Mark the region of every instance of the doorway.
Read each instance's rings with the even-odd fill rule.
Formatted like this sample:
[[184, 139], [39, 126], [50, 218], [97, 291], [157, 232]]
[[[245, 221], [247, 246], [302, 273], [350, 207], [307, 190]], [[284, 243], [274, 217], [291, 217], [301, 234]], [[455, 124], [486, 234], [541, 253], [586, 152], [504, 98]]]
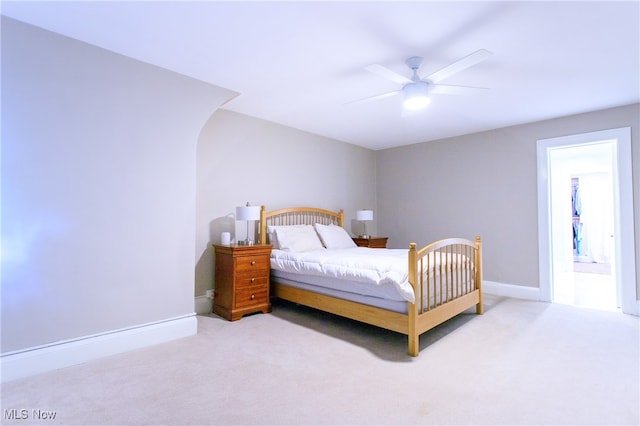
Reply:
[[[637, 314], [631, 161], [630, 127], [542, 140], [538, 140], [538, 199], [539, 221], [540, 288], [541, 300], [578, 305], [595, 308], [613, 309], [620, 307], [624, 313]], [[578, 201], [576, 205], [576, 186]]]
[[[566, 232], [565, 239], [558, 238], [554, 250], [567, 250], [564, 258], [568, 259], [566, 266], [559, 261], [554, 263], [555, 271], [552, 287], [551, 298], [553, 302], [598, 309], [614, 310], [619, 307], [618, 289], [616, 283], [615, 274], [611, 267], [615, 256], [613, 191], [613, 176], [615, 146], [613, 141], [598, 142], [557, 147], [549, 150], [551, 213], [551, 234]], [[553, 256], [557, 261], [560, 256]]]

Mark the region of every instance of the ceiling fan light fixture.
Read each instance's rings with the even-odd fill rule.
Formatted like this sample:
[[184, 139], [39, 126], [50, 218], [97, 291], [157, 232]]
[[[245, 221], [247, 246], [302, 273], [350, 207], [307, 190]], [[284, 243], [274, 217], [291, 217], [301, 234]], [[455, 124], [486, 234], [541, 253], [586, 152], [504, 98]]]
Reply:
[[429, 90], [427, 82], [419, 81], [406, 84], [403, 88], [403, 97], [404, 95], [403, 107], [407, 109], [414, 110], [420, 109], [426, 107], [431, 101], [428, 95]]

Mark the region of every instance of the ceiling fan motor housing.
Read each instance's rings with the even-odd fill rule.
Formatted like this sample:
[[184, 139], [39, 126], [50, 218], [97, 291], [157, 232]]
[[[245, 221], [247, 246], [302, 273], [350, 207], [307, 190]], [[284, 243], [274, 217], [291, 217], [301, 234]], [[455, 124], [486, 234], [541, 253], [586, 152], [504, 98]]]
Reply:
[[423, 57], [415, 56], [408, 58], [405, 62], [407, 66], [411, 69], [415, 71], [421, 66], [424, 59]]

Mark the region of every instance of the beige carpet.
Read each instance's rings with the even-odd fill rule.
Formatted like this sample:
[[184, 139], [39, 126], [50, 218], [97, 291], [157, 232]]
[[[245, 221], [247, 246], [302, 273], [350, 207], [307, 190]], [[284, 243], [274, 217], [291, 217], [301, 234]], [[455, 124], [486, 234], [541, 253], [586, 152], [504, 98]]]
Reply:
[[[4, 384], [2, 391], [3, 424], [161, 425], [216, 424], [635, 424], [640, 423], [639, 329], [638, 318], [617, 313], [511, 299], [486, 297], [486, 315], [464, 314], [422, 336], [420, 357], [407, 357], [405, 336], [287, 304], [277, 304], [272, 314], [248, 316], [233, 324], [214, 316], [199, 318], [199, 332], [196, 336]], [[12, 409], [28, 409], [28, 420], [6, 420], [6, 412]], [[35, 420], [32, 415], [32, 410], [55, 411], [55, 420]]]

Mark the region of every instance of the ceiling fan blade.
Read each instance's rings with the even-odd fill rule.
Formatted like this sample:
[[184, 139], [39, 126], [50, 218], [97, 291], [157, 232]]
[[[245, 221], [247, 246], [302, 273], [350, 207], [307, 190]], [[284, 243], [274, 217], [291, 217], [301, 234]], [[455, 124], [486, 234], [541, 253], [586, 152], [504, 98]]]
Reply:
[[430, 93], [436, 94], [455, 95], [473, 95], [483, 93], [491, 89], [490, 88], [467, 86], [451, 85], [433, 84], [429, 87], [431, 87]]
[[405, 84], [413, 81], [409, 78], [401, 75], [387, 68], [377, 64], [373, 64], [364, 68], [368, 71], [399, 84]]
[[371, 101], [379, 100], [400, 94], [402, 92], [399, 90], [395, 90], [397, 91], [389, 92], [385, 93], [365, 98], [345, 103], [344, 105], [350, 105], [363, 103]]
[[459, 60], [424, 78], [423, 80], [428, 80], [434, 83], [436, 83], [449, 77], [482, 61], [492, 55], [492, 52], [484, 49], [481, 49], [466, 56]]

